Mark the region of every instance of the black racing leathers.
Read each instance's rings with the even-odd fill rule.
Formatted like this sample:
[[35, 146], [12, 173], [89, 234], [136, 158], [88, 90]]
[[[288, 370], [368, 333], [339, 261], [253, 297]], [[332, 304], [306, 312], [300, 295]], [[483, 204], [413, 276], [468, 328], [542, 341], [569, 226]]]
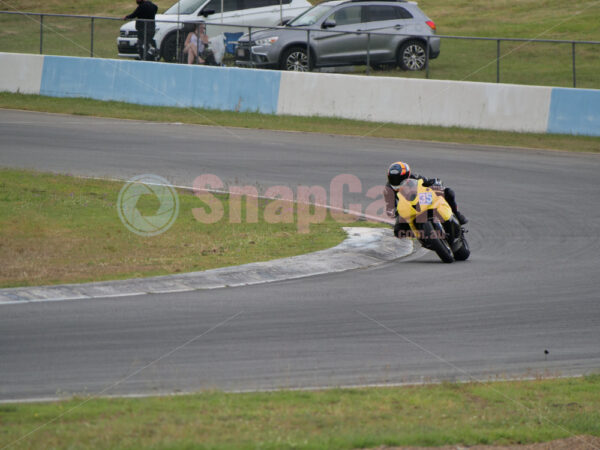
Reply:
[[155, 4], [148, 0], [141, 1], [135, 11], [125, 18], [130, 19], [134, 18], [141, 19], [148, 19], [146, 20], [136, 20], [135, 26], [137, 31], [138, 37], [137, 45], [140, 58], [142, 60], [153, 59], [148, 56], [148, 49], [157, 47], [154, 39], [155, 27], [155, 23], [154, 21], [158, 8]]
[[[397, 199], [396, 192], [388, 182], [384, 189], [384, 195], [386, 214], [391, 218], [395, 218], [396, 220], [394, 227], [394, 235], [399, 236], [401, 232], [405, 233], [410, 231], [410, 226], [406, 223], [399, 220], [396, 208], [397, 204]], [[458, 214], [454, 191], [449, 188], [444, 188], [444, 196], [454, 214]], [[414, 174], [409, 177], [413, 179], [422, 180], [425, 187], [431, 187], [439, 181], [435, 178], [428, 179], [418, 174]]]

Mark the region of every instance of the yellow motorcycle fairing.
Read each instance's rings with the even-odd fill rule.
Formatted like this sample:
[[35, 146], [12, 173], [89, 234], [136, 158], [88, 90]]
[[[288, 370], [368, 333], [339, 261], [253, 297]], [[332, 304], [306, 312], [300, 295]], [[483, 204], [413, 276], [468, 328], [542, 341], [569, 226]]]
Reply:
[[417, 231], [415, 224], [416, 219], [429, 211], [433, 211], [434, 215], [438, 217], [441, 222], [445, 222], [451, 219], [453, 213], [445, 199], [443, 193], [427, 187], [423, 186], [423, 180], [407, 179], [400, 184], [397, 194], [397, 210], [400, 218], [410, 225], [411, 229], [415, 232]]

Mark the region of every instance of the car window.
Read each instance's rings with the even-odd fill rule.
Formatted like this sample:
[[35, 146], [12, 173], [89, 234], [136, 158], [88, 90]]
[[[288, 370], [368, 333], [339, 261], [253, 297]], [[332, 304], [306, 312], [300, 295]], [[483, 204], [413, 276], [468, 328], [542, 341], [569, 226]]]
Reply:
[[361, 23], [361, 14], [362, 6], [350, 6], [338, 10], [334, 13], [328, 17], [328, 20], [334, 20], [338, 26], [341, 25], [347, 25]]
[[398, 6], [386, 5], [370, 5], [366, 7], [367, 15], [367, 21], [370, 22], [391, 20], [404, 19], [408, 19], [414, 17], [407, 10], [403, 8]]
[[[275, 6], [280, 6], [280, 0], [242, 0], [243, 9], [258, 8], [262, 7]], [[281, 4], [289, 4], [292, 0], [283, 0]]]
[[202, 9], [205, 10], [213, 10], [218, 13], [221, 9], [221, 1], [219, 0], [212, 0]]
[[175, 4], [167, 10], [164, 14], [167, 15], [174, 15], [181, 14], [183, 15], [188, 14], [192, 14], [207, 0], [182, 0]]
[[319, 4], [309, 9], [295, 18], [287, 24], [287, 26], [294, 27], [310, 26], [317, 22], [317, 21], [331, 10], [332, 6], [326, 3], [322, 3], [324, 4]]
[[[241, 9], [241, 0], [223, 0], [223, 12], [227, 12], [234, 11]], [[202, 10], [214, 10], [216, 14], [221, 12], [221, 0], [211, 0]]]
[[397, 18], [402, 19], [411, 19], [414, 17], [413, 16], [409, 11], [402, 7], [398, 6], [394, 7], [396, 11]]

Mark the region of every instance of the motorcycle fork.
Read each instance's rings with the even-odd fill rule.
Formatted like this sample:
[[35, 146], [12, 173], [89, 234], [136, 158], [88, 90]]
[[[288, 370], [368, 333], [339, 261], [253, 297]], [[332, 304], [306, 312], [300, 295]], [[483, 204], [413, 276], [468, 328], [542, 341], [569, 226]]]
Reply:
[[[444, 240], [447, 236], [447, 232], [442, 223], [440, 219], [434, 211], [430, 209], [419, 214], [413, 221], [417, 224], [416, 228], [419, 230], [419, 237], [421, 240], [436, 239], [440, 239]], [[431, 236], [424, 231], [430, 228], [432, 233], [436, 235]], [[424, 225], [428, 223], [431, 224], [431, 227], [427, 227]]]

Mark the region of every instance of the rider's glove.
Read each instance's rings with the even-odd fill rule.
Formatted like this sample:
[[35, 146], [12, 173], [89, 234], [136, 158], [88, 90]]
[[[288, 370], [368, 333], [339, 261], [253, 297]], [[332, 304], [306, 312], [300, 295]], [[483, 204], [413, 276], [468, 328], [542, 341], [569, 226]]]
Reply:
[[438, 178], [434, 178], [433, 182], [430, 187], [435, 190], [444, 190], [442, 180]]

